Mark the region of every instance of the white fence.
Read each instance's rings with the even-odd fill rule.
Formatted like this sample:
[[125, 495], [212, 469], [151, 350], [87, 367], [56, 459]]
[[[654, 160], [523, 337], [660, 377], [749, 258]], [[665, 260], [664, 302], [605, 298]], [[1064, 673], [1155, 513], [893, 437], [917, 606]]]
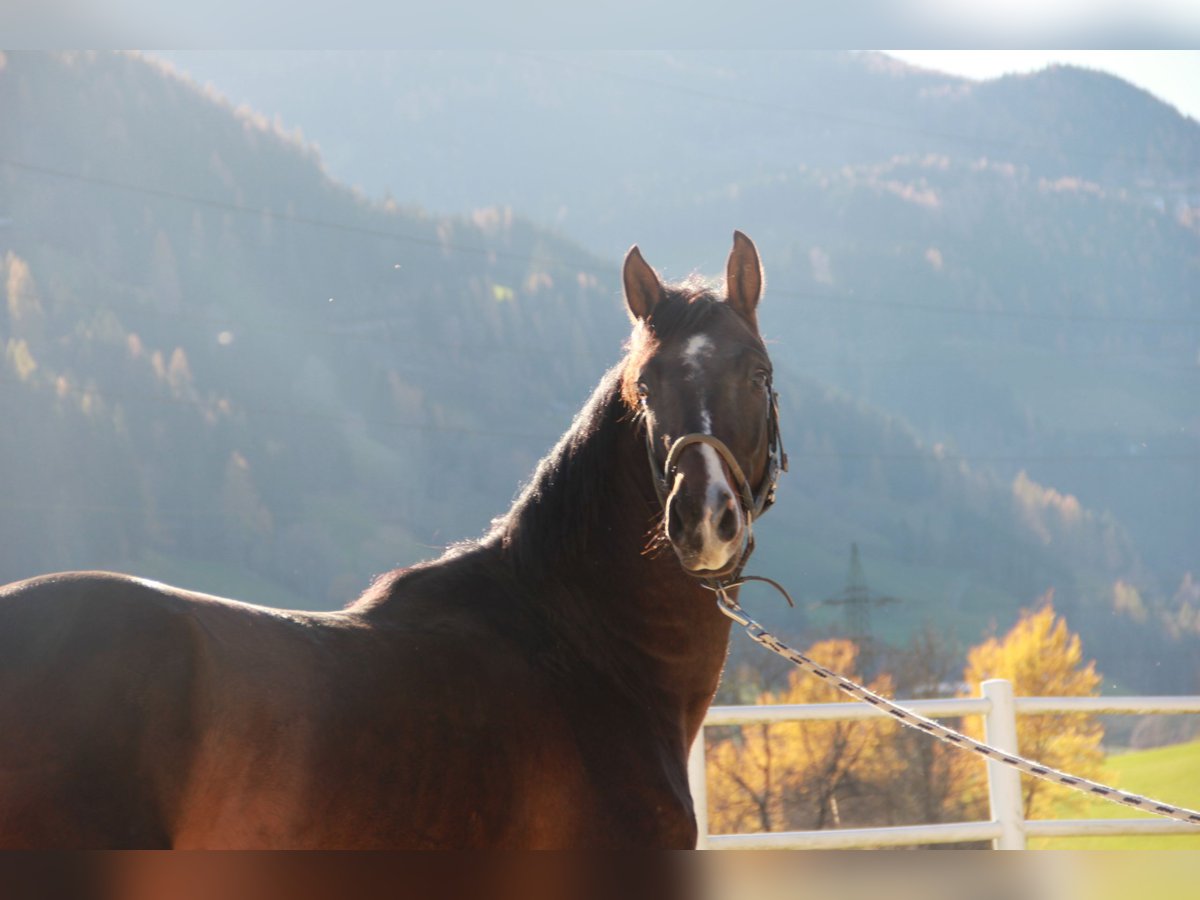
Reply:
[[[1093, 835], [1145, 835], [1200, 834], [1199, 827], [1167, 819], [1024, 820], [1018, 771], [998, 763], [986, 760], [991, 820], [889, 827], [709, 836], [703, 729], [691, 749], [689, 775], [699, 829], [699, 847], [710, 849], [822, 849], [897, 846], [991, 840], [995, 849], [1024, 849], [1027, 838]], [[985, 720], [985, 741], [1006, 752], [1017, 753], [1016, 715], [1021, 714], [1072, 713], [1200, 713], [1200, 696], [1084, 697], [1014, 697], [1011, 684], [1002, 678], [984, 682], [981, 697], [902, 701], [897, 702], [925, 716], [935, 718], [981, 715]], [[841, 720], [886, 717], [886, 713], [862, 702], [827, 704], [711, 707], [705, 720], [705, 727], [820, 720]], [[1172, 797], [1155, 797], [1168, 803]]]

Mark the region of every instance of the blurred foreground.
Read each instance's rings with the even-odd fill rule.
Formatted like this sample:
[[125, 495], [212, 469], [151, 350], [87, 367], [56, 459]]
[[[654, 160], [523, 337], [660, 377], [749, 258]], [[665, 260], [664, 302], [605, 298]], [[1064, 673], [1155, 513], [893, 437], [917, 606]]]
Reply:
[[1106, 855], [1082, 851], [1019, 856], [963, 851], [931, 855], [882, 850], [869, 856], [853, 856], [848, 852], [683, 855], [679, 854], [220, 854], [31, 854], [0, 859], [0, 879], [5, 899], [59, 898], [109, 900], [316, 900], [320, 898], [488, 898], [492, 900], [555, 898], [634, 898], [720, 900], [831, 897], [856, 900], [886, 895], [893, 900], [1116, 900], [1132, 896], [1167, 900], [1200, 896], [1194, 877], [1200, 858], [1196, 853]]

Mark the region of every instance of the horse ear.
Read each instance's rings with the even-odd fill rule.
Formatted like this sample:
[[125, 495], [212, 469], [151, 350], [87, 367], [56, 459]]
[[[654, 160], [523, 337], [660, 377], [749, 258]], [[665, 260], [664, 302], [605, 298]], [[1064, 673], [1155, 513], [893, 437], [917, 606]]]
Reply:
[[624, 262], [623, 276], [625, 297], [630, 313], [635, 320], [647, 321], [655, 306], [663, 296], [663, 287], [653, 269], [648, 265], [635, 244], [628, 252]]
[[757, 327], [756, 310], [763, 288], [763, 272], [758, 254], [753, 242], [741, 232], [735, 230], [733, 247], [727, 263], [727, 301]]

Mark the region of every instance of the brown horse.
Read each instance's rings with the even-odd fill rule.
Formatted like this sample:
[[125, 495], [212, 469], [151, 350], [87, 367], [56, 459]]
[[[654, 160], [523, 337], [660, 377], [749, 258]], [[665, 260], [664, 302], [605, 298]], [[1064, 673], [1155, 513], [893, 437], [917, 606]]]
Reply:
[[769, 501], [779, 461], [770, 364], [755, 318], [763, 277], [754, 244], [736, 232], [724, 299], [695, 283], [665, 287], [634, 247], [624, 262], [624, 289], [634, 326], [627, 357], [609, 373], [507, 514], [480, 541], [456, 547], [435, 561], [387, 574], [340, 613], [303, 613], [259, 607], [119, 575], [91, 572], [50, 575], [0, 588], [0, 847], [272, 848], [693, 847], [697, 837], [685, 759], [716, 689], [727, 650], [729, 626], [703, 581], [738, 570], [750, 550], [750, 521]]

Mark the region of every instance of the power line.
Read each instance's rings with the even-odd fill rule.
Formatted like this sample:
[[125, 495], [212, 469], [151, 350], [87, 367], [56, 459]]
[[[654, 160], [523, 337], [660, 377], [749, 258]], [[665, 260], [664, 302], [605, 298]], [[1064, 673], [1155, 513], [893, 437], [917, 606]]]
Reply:
[[[90, 513], [107, 515], [122, 514], [145, 516], [152, 520], [190, 520], [212, 518], [225, 518], [230, 515], [227, 511], [217, 508], [204, 509], [190, 508], [163, 508], [154, 503], [141, 506], [125, 504], [93, 503], [48, 503], [0, 497], [0, 509], [27, 512], [39, 512], [49, 515], [59, 513], [74, 514]], [[398, 525], [410, 528], [423, 523], [401, 518], [386, 518], [381, 515], [371, 518], [377, 525]], [[274, 516], [278, 512], [264, 504]], [[443, 548], [430, 546], [436, 551]]]
[[[176, 201], [230, 210], [246, 215], [267, 217], [325, 229], [409, 242], [484, 256], [492, 255], [518, 262], [602, 273], [613, 276], [617, 266], [573, 265], [561, 260], [481, 247], [444, 243], [439, 240], [362, 226], [348, 225], [318, 218], [279, 212], [265, 207], [255, 207], [184, 194], [177, 192], [39, 166], [0, 157], [0, 165], [130, 192], [168, 198]], [[821, 302], [889, 309], [918, 311], [939, 314], [1071, 322], [1089, 321], [1118, 324], [1200, 325], [1200, 319], [1191, 317], [1148, 317], [990, 309], [908, 301], [888, 301], [860, 297], [851, 292], [836, 293], [772, 288], [771, 294]]]
[[613, 274], [615, 267], [590, 264], [569, 264], [559, 259], [540, 257], [492, 248], [460, 244], [435, 238], [398, 232], [391, 230], [332, 221], [312, 216], [307, 216], [195, 195], [49, 167], [8, 158], [0, 158], [0, 165], [27, 172], [211, 208], [218, 210], [300, 224], [336, 231], [380, 238], [464, 253], [608, 274]]
[[788, 458], [811, 458], [902, 461], [907, 460], [935, 463], [946, 462], [956, 462], [972, 464], [984, 462], [1031, 463], [1046, 463], [1051, 462], [1074, 463], [1173, 462], [1200, 461], [1200, 453], [1134, 454], [972, 454], [928, 454], [836, 451], [828, 452], [794, 452], [788, 449]]
[[[328, 413], [256, 403], [246, 403], [231, 401], [228, 415], [247, 413], [296, 420], [326, 421], [337, 424], [350, 425], [367, 424], [379, 427], [483, 437], [494, 437], [524, 440], [556, 441], [560, 436], [505, 429], [492, 429], [344, 414]], [[185, 406], [208, 411], [218, 402], [200, 398], [107, 392], [97, 388], [68, 387], [54, 387], [55, 391], [81, 397], [90, 396], [112, 403], [159, 404]], [[0, 383], [19, 384], [17, 380], [0, 376]]]
[[[545, 64], [583, 71], [609, 78], [708, 100], [791, 115], [802, 116], [858, 127], [875, 129], [1020, 150], [1034, 151], [1118, 162], [1149, 164], [1153, 161], [1147, 157], [1107, 153], [1076, 148], [1054, 147], [999, 137], [987, 137], [927, 128], [921, 126], [867, 120], [841, 113], [807, 107], [801, 107], [737, 95], [724, 94], [625, 72], [616, 71], [576, 61], [544, 56], [538, 53], [507, 51], [511, 55]], [[1196, 158], [1186, 160], [1163, 157], [1155, 162], [1169, 162], [1183, 167], [1197, 164]]]
[[1079, 322], [1086, 321], [1119, 324], [1200, 325], [1200, 318], [1167, 316], [1161, 317], [1111, 316], [1102, 314], [1041, 312], [1037, 311], [992, 309], [906, 301], [887, 301], [860, 297], [852, 293], [838, 296], [826, 294], [806, 293], [771, 287], [769, 292], [773, 295], [789, 296], [801, 299], [817, 299], [826, 302], [885, 309], [908, 310], [941, 314], [1068, 322]]
[[[806, 357], [800, 361], [800, 366], [806, 371], [810, 368], [844, 368], [848, 369], [899, 368], [960, 369], [967, 360], [954, 358], [930, 359], [906, 358], [883, 359], [837, 358], [817, 359]], [[1091, 361], [1099, 363], [1119, 360], [1124, 363], [1147, 366], [1159, 371], [1175, 371], [1192, 374], [1200, 374], [1200, 364], [1167, 362], [1141, 353], [1105, 352], [1059, 353], [1055, 352], [1054, 360]], [[1002, 364], [1008, 362], [1027, 364], [1047, 361], [1018, 357], [1009, 359], [1000, 354], [989, 354], [986, 358], [991, 364]], [[981, 354], [972, 354], [972, 361], [979, 361]]]
[[[888, 310], [911, 311], [941, 315], [950, 315], [1063, 322], [1067, 323], [1090, 322], [1105, 324], [1131, 324], [1173, 326], [1200, 325], [1200, 318], [1184, 316], [1142, 316], [993, 309], [914, 301], [893, 301], [862, 297], [851, 291], [838, 293], [796, 290], [771, 286], [768, 291], [772, 295], [836, 305], [843, 308], [854, 306]], [[109, 304], [116, 308], [166, 317], [209, 319], [215, 324], [224, 324], [231, 320], [209, 317], [189, 311], [160, 310], [142, 305], [122, 304]], [[87, 301], [64, 298], [50, 298], [29, 291], [30, 298], [56, 303], [83, 305]], [[293, 333], [302, 333], [352, 336], [348, 332], [311, 328], [292, 328]], [[510, 258], [535, 263], [547, 261], [535, 257], [509, 254]], [[388, 338], [364, 335], [354, 339], [381, 340], [388, 342]], [[386, 310], [378, 310], [378, 314], [385, 314]], [[253, 208], [243, 207], [249, 213]]]
[[175, 509], [162, 510], [154, 507], [143, 507], [115, 504], [84, 503], [76, 504], [66, 504], [56, 503], [50, 504], [0, 498], [0, 508], [16, 511], [41, 512], [46, 514], [63, 513], [93, 513], [110, 515], [116, 513], [137, 514], [141, 515], [148, 514], [152, 518], [170, 518], [185, 519], [216, 517], [223, 517], [227, 514], [223, 510]]
[[[214, 315], [191, 309], [166, 309], [146, 304], [105, 302], [96, 312], [111, 311], [201, 323], [229, 332], [325, 337], [370, 343], [411, 346], [414, 341], [391, 334], [359, 333], [336, 327], [328, 328], [309, 326], [255, 325], [237, 321], [232, 315]], [[452, 343], [421, 338], [422, 346], [436, 346], [461, 352], [491, 352], [524, 356], [557, 354], [560, 349], [540, 344], [513, 344], [496, 341]], [[955, 366], [954, 361], [945, 359], [870, 359], [836, 358], [815, 359], [807, 357], [800, 361], [803, 366], [834, 367], [882, 367]], [[1018, 312], [1014, 317], [1043, 319], [1051, 316], [1066, 321], [1083, 320], [1118, 324], [1177, 325], [1200, 324], [1200, 319], [1157, 317], [1112, 317], [1066, 314], [1062, 315]], [[1055, 357], [1061, 359], [1129, 359], [1161, 369], [1200, 372], [1200, 366], [1188, 363], [1171, 363], [1141, 354], [1114, 352], [1067, 353], [1056, 352]], [[844, 306], [848, 303], [908, 309], [906, 302], [859, 300], [771, 288], [772, 294], [803, 299], [821, 299]], [[15, 295], [43, 304], [87, 307], [91, 302], [83, 298], [53, 297], [21, 287]], [[1004, 313], [996, 310], [974, 310], [963, 307], [949, 307], [937, 304], [914, 304], [921, 312], [976, 313]], [[386, 315], [386, 310], [377, 310], [376, 315]]]
[[[1179, 462], [1200, 460], [1200, 453], [1140, 454], [1023, 454], [965, 455], [933, 452], [815, 451], [789, 450], [790, 459], [813, 459], [907, 461], [933, 464], [995, 462], [1023, 463], [1042, 462], [1098, 463], [1117, 462]], [[230, 413], [248, 413], [298, 420], [326, 421], [346, 425], [364, 425], [438, 433], [449, 433], [477, 437], [493, 437], [526, 441], [539, 441], [550, 447], [562, 435], [510, 429], [495, 429], [450, 425], [347, 414], [327, 413], [255, 403], [231, 405]], [[64, 391], [75, 396], [92, 396], [110, 402], [188, 406], [199, 409], [211, 409], [212, 402], [201, 398], [107, 393], [97, 388], [68, 388]], [[21, 384], [19, 380], [0, 376], [0, 384]]]
[[[150, 305], [134, 303], [116, 303], [106, 299], [102, 305], [94, 308], [95, 312], [129, 313], [203, 324], [235, 334], [255, 333], [264, 334], [338, 338], [353, 341], [411, 346], [415, 341], [390, 334], [362, 334], [340, 328], [325, 328], [310, 326], [255, 325], [240, 322], [231, 315], [213, 315], [200, 310], [185, 309], [166, 309]], [[507, 344], [499, 342], [457, 343], [430, 340], [422, 336], [419, 342], [422, 346], [435, 346], [465, 352], [490, 352], [528, 355], [540, 352], [549, 353], [553, 348], [532, 344]], [[16, 292], [16, 296], [53, 306], [62, 305], [81, 307], [91, 307], [91, 301], [83, 298], [52, 298], [38, 292], [21, 289]]]

